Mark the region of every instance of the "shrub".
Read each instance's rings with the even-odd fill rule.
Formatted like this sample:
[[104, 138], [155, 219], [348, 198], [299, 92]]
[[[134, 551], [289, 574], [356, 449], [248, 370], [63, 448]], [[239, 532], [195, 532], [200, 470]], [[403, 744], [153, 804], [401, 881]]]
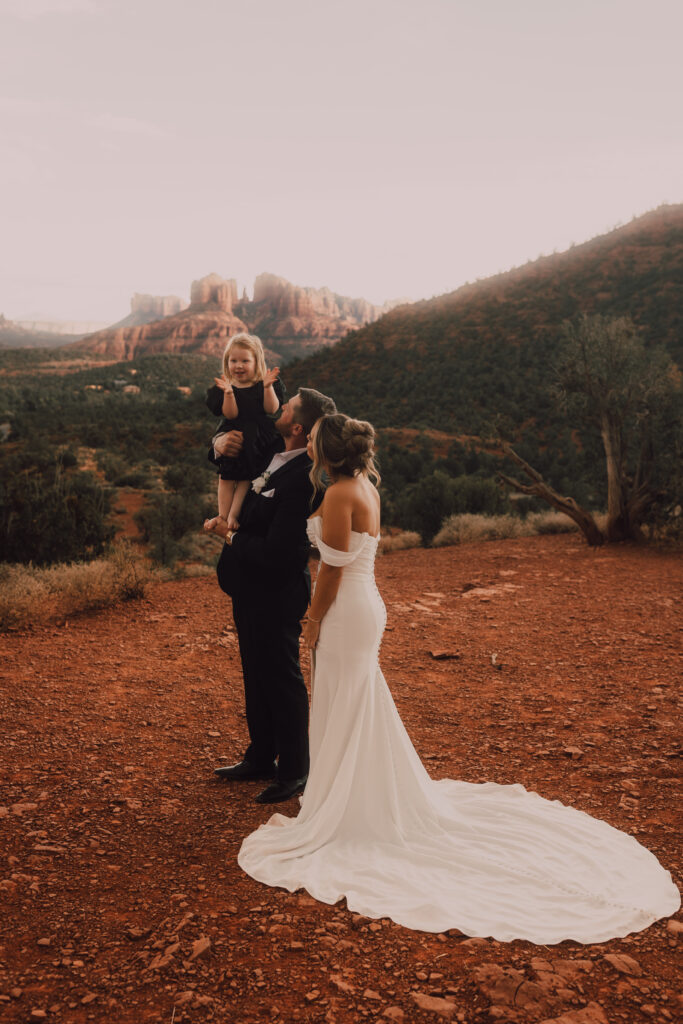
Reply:
[[468, 476], [451, 477], [441, 470], [435, 470], [432, 474], [409, 486], [395, 502], [393, 508], [394, 515], [403, 527], [419, 532], [424, 543], [428, 544], [439, 530], [446, 517], [466, 513], [483, 513], [491, 515], [509, 510], [509, 499], [492, 478]]
[[112, 497], [91, 473], [69, 468], [72, 460], [57, 453], [49, 453], [40, 463], [23, 465], [21, 459], [9, 460], [3, 468], [6, 472], [0, 486], [0, 561], [47, 565], [57, 562], [80, 561], [100, 556], [113, 535], [113, 527], [107, 521]]
[[13, 564], [0, 564], [0, 631], [65, 617], [76, 613], [108, 606], [118, 601], [142, 597], [150, 578], [148, 565], [136, 555], [128, 544], [122, 543], [114, 548], [108, 557], [84, 563], [59, 564], [44, 568]]
[[421, 546], [422, 542], [420, 534], [413, 531], [402, 531], [398, 533], [389, 535], [383, 535], [380, 540], [378, 549], [380, 553], [384, 554], [392, 552]]
[[[547, 511], [531, 513], [526, 517], [525, 522], [529, 524], [533, 527], [533, 532], [540, 535], [547, 534], [554, 534], [570, 532], [578, 529], [578, 525], [571, 519], [559, 511], [548, 509]], [[595, 516], [596, 522], [601, 517]]]
[[501, 539], [551, 533], [568, 532], [577, 529], [576, 524], [568, 517], [559, 512], [549, 511], [540, 513], [532, 513], [524, 519], [511, 515], [488, 516], [473, 514], [454, 515], [447, 518], [433, 540], [431, 545], [436, 547], [489, 539]]

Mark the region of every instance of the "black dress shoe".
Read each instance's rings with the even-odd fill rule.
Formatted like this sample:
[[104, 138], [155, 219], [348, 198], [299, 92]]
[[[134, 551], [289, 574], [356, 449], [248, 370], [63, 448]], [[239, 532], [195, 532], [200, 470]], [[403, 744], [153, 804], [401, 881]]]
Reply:
[[280, 781], [276, 781], [256, 796], [255, 801], [262, 804], [277, 803], [283, 802], [304, 792], [307, 780], [307, 776], [296, 779]]
[[276, 767], [274, 763], [268, 767], [262, 768], [258, 768], [246, 761], [242, 761], [234, 765], [219, 767], [214, 770], [214, 773], [220, 780], [233, 781], [265, 780], [274, 778], [276, 773]]

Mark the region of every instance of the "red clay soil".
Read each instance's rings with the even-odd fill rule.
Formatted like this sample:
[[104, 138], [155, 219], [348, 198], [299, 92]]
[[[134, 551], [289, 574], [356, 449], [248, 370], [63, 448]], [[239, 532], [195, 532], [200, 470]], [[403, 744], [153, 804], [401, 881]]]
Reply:
[[[269, 889], [244, 876], [235, 863], [241, 839], [271, 814], [252, 800], [261, 784], [224, 785], [213, 780], [212, 767], [242, 754], [245, 738], [240, 668], [229, 605], [211, 577], [154, 585], [144, 600], [0, 638], [3, 785], [0, 806], [0, 1020], [10, 1022], [260, 1022], [452, 1021], [578, 1024], [681, 1020], [675, 973], [681, 941], [681, 916], [624, 939], [586, 947], [570, 941], [554, 947], [411, 932], [387, 920], [371, 921], [314, 901], [305, 894]], [[378, 583], [388, 605], [389, 625], [382, 649], [382, 665], [409, 733], [433, 776], [521, 784], [580, 808], [638, 837], [681, 882], [680, 844], [676, 839], [681, 753], [676, 705], [681, 676], [683, 560], [677, 555], [626, 547], [591, 551], [577, 538], [565, 535], [388, 554], [378, 561]]]
[[142, 491], [130, 489], [119, 489], [114, 503], [114, 522], [117, 539], [124, 538], [134, 541], [140, 540], [140, 531], [134, 517], [143, 507], [145, 500], [145, 495]]

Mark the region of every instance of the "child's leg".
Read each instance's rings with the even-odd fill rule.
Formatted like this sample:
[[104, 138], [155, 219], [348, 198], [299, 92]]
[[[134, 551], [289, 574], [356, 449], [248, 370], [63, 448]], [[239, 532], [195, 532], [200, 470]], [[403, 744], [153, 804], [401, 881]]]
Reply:
[[241, 511], [241, 508], [249, 488], [250, 483], [249, 479], [235, 482], [234, 493], [228, 517], [228, 525], [230, 529], [237, 529], [239, 526], [238, 518]]
[[218, 513], [219, 517], [227, 521], [230, 515], [231, 506], [233, 502], [236, 486], [236, 481], [219, 477], [218, 484]]

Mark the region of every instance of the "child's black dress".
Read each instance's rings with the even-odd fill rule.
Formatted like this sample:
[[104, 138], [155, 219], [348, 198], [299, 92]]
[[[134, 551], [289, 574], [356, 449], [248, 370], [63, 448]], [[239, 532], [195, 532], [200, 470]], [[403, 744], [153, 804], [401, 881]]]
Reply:
[[[264, 409], [264, 385], [262, 380], [247, 388], [234, 388], [233, 392], [238, 408], [238, 416], [232, 419], [222, 419], [216, 434], [238, 429], [244, 436], [243, 448], [238, 456], [232, 457], [214, 455], [213, 440], [208, 453], [209, 460], [217, 467], [222, 479], [233, 480], [246, 480], [253, 479], [260, 475], [269, 463], [275, 451], [279, 450], [281, 439], [274, 424], [286, 399], [283, 385], [278, 379], [273, 386], [280, 405], [276, 414], [268, 414]], [[215, 384], [207, 392], [206, 403], [211, 412], [218, 416], [222, 415], [224, 392]]]

